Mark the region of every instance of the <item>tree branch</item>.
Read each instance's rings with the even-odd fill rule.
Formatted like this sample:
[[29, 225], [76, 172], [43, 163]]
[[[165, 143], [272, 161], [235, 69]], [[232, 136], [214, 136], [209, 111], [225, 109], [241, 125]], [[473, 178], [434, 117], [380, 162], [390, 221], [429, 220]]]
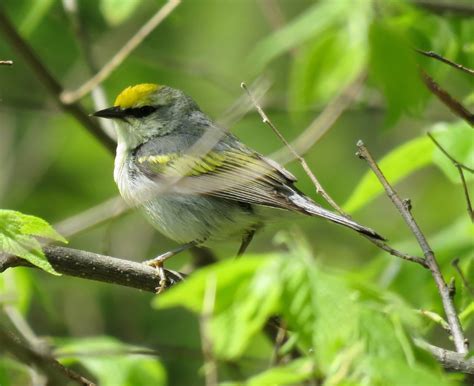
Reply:
[[466, 358], [464, 354], [441, 348], [428, 343], [420, 339], [414, 339], [415, 345], [426, 351], [430, 352], [433, 356], [445, 369], [464, 373], [474, 375], [474, 357]]
[[[143, 264], [131, 261], [80, 250], [56, 246], [47, 246], [43, 248], [46, 257], [56, 271], [63, 274], [107, 283], [111, 283], [155, 293], [160, 284], [160, 279], [156, 270]], [[33, 267], [25, 260], [12, 255], [0, 255], [0, 273], [9, 268], [19, 266], [24, 266]], [[185, 275], [174, 271], [165, 269], [166, 276], [171, 286], [182, 280]]]
[[457, 116], [466, 121], [470, 126], [474, 127], [474, 115], [462, 104], [454, 98], [446, 91], [432, 78], [428, 75], [425, 71], [421, 70], [422, 79], [428, 89], [444, 104]]
[[401, 199], [389, 183], [375, 161], [362, 141], [357, 142], [358, 151], [358, 155], [366, 161], [384, 188], [388, 196], [398, 210], [416, 239], [424, 254], [426, 262], [438, 289], [443, 305], [447, 320], [449, 324], [456, 349], [458, 353], [464, 354], [468, 352], [468, 342], [464, 335], [449, 289], [442, 275], [437, 261], [435, 255], [418, 225], [415, 220], [411, 212], [411, 204], [407, 201]]
[[76, 384], [87, 386], [95, 386], [95, 383], [59, 363], [55, 358], [33, 347], [30, 347], [17, 336], [0, 324], [0, 346], [5, 350], [11, 353], [21, 361], [35, 367], [44, 373], [48, 379], [48, 385], [55, 386], [59, 386], [68, 384], [72, 381]]
[[20, 36], [2, 8], [0, 6], [0, 30], [9, 42], [18, 52], [50, 93], [55, 99], [61, 109], [65, 112], [71, 115], [78, 121], [101, 143], [109, 150], [113, 153], [116, 146], [114, 141], [104, 133], [98, 125], [89, 117], [80, 104], [64, 104], [60, 98], [62, 91], [62, 87], [56, 79], [52, 75], [26, 41]]
[[13, 65], [13, 61], [9, 60], [0, 60], [0, 65], [9, 65], [7, 66]]

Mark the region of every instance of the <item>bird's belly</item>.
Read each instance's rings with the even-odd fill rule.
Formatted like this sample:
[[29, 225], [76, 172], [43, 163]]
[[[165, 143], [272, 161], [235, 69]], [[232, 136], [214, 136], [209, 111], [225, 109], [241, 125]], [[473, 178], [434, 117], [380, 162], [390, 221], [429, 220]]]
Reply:
[[193, 241], [203, 242], [209, 240], [225, 239], [234, 235], [242, 235], [244, 231], [253, 227], [259, 222], [252, 209], [243, 207], [235, 202], [217, 198], [194, 195], [166, 194], [155, 198], [145, 203], [142, 208], [153, 226], [166, 236], [178, 242], [186, 243]]
[[124, 152], [118, 149], [115, 166], [114, 177], [122, 197], [129, 205], [141, 208], [152, 225], [163, 234], [173, 240], [184, 243], [195, 241], [202, 242], [209, 240], [224, 239], [237, 235], [241, 236], [245, 231], [253, 227], [260, 222], [260, 218], [254, 212], [253, 207], [241, 205], [237, 202], [208, 196], [170, 192], [170, 185], [161, 185], [160, 180], [152, 181], [141, 173], [137, 173], [130, 159], [128, 159]]

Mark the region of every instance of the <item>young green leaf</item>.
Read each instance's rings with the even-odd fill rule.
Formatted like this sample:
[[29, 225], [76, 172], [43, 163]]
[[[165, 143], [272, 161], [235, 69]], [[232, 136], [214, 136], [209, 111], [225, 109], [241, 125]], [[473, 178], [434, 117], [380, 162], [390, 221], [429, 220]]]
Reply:
[[52, 240], [67, 243], [66, 239], [58, 233], [45, 221], [37, 217], [10, 210], [0, 210], [0, 252], [14, 255], [22, 258], [28, 261], [32, 264], [50, 273], [60, 275], [54, 269], [46, 258], [39, 242], [34, 236], [41, 237]]

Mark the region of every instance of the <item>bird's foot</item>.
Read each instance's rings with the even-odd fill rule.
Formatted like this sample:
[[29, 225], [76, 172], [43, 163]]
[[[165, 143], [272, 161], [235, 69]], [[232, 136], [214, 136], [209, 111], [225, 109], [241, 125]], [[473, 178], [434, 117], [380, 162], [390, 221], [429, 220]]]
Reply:
[[143, 262], [143, 264], [147, 265], [153, 268], [155, 268], [159, 278], [160, 278], [159, 285], [156, 289], [156, 293], [159, 294], [163, 292], [168, 286], [172, 284], [172, 281], [168, 279], [166, 272], [163, 267], [165, 260], [173, 255], [172, 252], [167, 252], [161, 255], [160, 255], [153, 259]]

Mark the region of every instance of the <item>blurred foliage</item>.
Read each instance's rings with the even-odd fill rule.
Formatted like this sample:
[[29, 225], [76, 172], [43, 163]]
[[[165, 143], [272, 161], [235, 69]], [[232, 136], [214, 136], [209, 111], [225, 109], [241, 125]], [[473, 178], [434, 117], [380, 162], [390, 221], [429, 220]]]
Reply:
[[[328, 192], [363, 223], [386, 235], [395, 248], [417, 255], [422, 254], [403, 222], [365, 165], [354, 157], [355, 142], [362, 137], [401, 196], [412, 198], [414, 215], [435, 250], [445, 277], [457, 279], [456, 305], [468, 338], [474, 342], [474, 299], [451, 262], [455, 257], [467, 283], [474, 283], [474, 228], [467, 215], [465, 200], [457, 170], [424, 133], [428, 130], [455, 159], [474, 168], [474, 137], [472, 129], [427, 92], [418, 75], [420, 67], [472, 111], [474, 107], [473, 78], [440, 62], [416, 54], [412, 48], [431, 50], [469, 67], [474, 67], [474, 23], [470, 1], [433, 1], [442, 5], [437, 12], [408, 0], [203, 0], [183, 2], [102, 84], [109, 102], [127, 85], [152, 81], [186, 90], [212, 118], [219, 118], [242, 93], [238, 85], [264, 75], [274, 81], [264, 102], [265, 110], [288, 140], [297, 137], [329, 101], [362, 74], [368, 78], [356, 102], [305, 158]], [[352, 233], [313, 218], [281, 217], [258, 235], [245, 258], [233, 261], [238, 240], [211, 246], [221, 263], [198, 270], [184, 283], [158, 297], [132, 290], [63, 276], [59, 278], [22, 267], [0, 274], [0, 302], [18, 308], [39, 336], [51, 336], [59, 360], [104, 385], [204, 384], [205, 366], [199, 327], [207, 331], [218, 366], [219, 382], [230, 385], [297, 384], [315, 379], [325, 385], [460, 385], [461, 377], [443, 373], [438, 364], [412, 344], [412, 337], [421, 337], [438, 346], [453, 347], [437, 323], [420, 315], [420, 308], [443, 317], [441, 303], [431, 276], [419, 267], [387, 255]], [[61, 112], [22, 57], [1, 38], [0, 59], [13, 59], [13, 67], [0, 66], [0, 208], [0, 237], [2, 250], [12, 252], [24, 243], [35, 243], [33, 263], [45, 262], [32, 235], [60, 239], [42, 218], [53, 224], [85, 210], [118, 193], [112, 178], [113, 157], [71, 117]], [[66, 89], [75, 89], [91, 74], [69, 16], [59, 0], [3, 0], [1, 5], [21, 34]], [[100, 68], [165, 2], [157, 0], [79, 0], [78, 10], [95, 65]], [[141, 261], [175, 246], [157, 233], [135, 212], [67, 237], [73, 247]], [[231, 127], [232, 131], [256, 150], [268, 155], [282, 146], [252, 112]], [[0, 385], [24, 385], [31, 381], [28, 368], [7, 355], [0, 358]], [[275, 352], [274, 345], [262, 331], [267, 318], [278, 314], [290, 330], [290, 339]], [[309, 194], [315, 189], [296, 163], [286, 165], [300, 180], [297, 187]], [[178, 270], [192, 262], [192, 255], [185, 253], [171, 260], [168, 267]], [[287, 358], [295, 347], [304, 352], [304, 357], [271, 362], [272, 358]], [[89, 95], [81, 101], [88, 113], [98, 109]], [[446, 10], [451, 3], [467, 8], [464, 13]], [[290, 228], [293, 241], [274, 234]], [[472, 197], [472, 175], [466, 173]]]

